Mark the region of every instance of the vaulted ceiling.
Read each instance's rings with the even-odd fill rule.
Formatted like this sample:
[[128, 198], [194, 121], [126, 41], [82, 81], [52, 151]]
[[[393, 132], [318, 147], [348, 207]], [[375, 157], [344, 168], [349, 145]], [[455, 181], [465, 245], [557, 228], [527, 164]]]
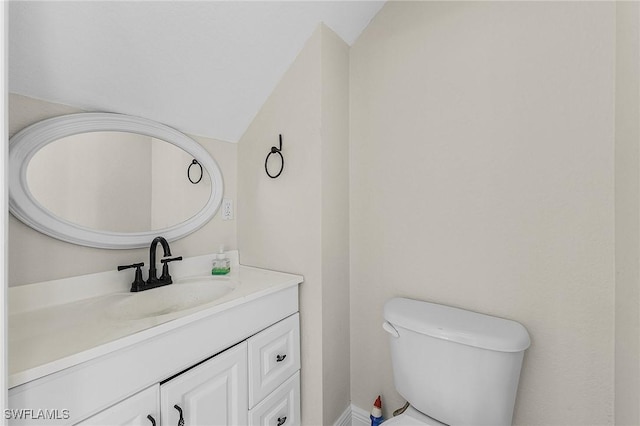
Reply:
[[126, 113], [156, 120], [190, 133], [234, 142], [239, 139], [316, 27], [323, 22], [351, 45], [382, 6], [384, 1], [286, 1], [282, 2], [252, 1], [176, 1], [13, 1], [9, 3], [9, 91], [85, 109]]

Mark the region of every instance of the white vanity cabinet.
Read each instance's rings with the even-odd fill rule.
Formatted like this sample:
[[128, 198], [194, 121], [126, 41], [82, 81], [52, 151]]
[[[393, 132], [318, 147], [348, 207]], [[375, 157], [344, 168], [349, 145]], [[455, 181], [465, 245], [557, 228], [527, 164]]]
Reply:
[[100, 426], [104, 425], [115, 426], [160, 426], [160, 412], [159, 400], [160, 390], [160, 386], [156, 384], [93, 416], [77, 424], [77, 426]]
[[293, 376], [288, 379], [280, 386], [263, 400], [250, 410], [249, 415], [249, 426], [293, 426], [300, 425], [300, 373], [296, 372]]
[[300, 355], [299, 314], [295, 313], [232, 347], [126, 399], [77, 424], [79, 426], [178, 426], [182, 424], [192, 426], [245, 425], [278, 426], [300, 426]]
[[251, 410], [249, 414], [249, 425], [274, 426], [294, 426], [300, 424], [300, 385], [299, 380], [300, 358], [300, 343], [298, 313], [275, 324], [252, 337], [248, 341], [249, 365], [249, 406]]
[[[180, 407], [186, 426], [209, 425], [245, 425], [252, 424], [289, 426], [299, 424], [299, 390], [300, 348], [298, 302], [298, 286], [304, 279], [300, 276], [236, 265], [236, 273], [226, 280], [233, 291], [198, 310], [186, 310], [156, 317], [109, 317], [117, 301], [129, 297], [126, 292], [106, 293], [74, 302], [84, 309], [70, 310], [75, 304], [61, 303], [40, 309], [44, 299], [43, 293], [52, 294], [51, 286], [65, 294], [70, 290], [57, 283], [14, 291], [13, 301], [34, 300], [27, 306], [13, 305], [16, 312], [11, 318], [10, 369], [9, 408], [17, 413], [35, 413], [39, 409], [48, 409], [64, 415], [42, 421], [33, 417], [15, 416], [7, 419], [9, 425], [46, 424], [50, 426], [141, 425], [178, 426]], [[210, 256], [191, 258], [190, 270], [210, 269]], [[97, 285], [104, 281], [106, 289], [112, 277], [106, 276], [96, 280]], [[75, 290], [85, 283], [83, 279], [72, 283]], [[44, 345], [38, 340], [51, 335]], [[69, 355], [60, 358], [62, 350]]]
[[179, 426], [181, 417], [184, 425], [246, 425], [248, 409], [247, 402], [247, 342], [237, 345], [170, 380], [161, 385], [161, 412], [162, 426]]
[[296, 314], [275, 324], [252, 337], [248, 341], [249, 363], [249, 407], [254, 406], [300, 369], [300, 361], [299, 350], [300, 344], [298, 315]]

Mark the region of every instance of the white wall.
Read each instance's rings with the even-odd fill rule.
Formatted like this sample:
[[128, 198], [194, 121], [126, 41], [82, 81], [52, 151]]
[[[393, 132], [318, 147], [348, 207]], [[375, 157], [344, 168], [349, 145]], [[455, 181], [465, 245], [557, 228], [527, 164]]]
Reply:
[[616, 128], [615, 162], [616, 198], [615, 206], [616, 212], [616, 281], [615, 328], [615, 419], [617, 425], [640, 425], [640, 267], [639, 263], [640, 253], [640, 210], [639, 206], [640, 184], [640, 157], [639, 153], [640, 133], [640, 5], [636, 2], [617, 2], [616, 7]]
[[[238, 154], [238, 246], [245, 264], [285, 271], [304, 275], [304, 282], [300, 288], [302, 424], [322, 424], [322, 364], [322, 314], [321, 237], [320, 223], [321, 219], [321, 174], [320, 103], [321, 81], [320, 61], [321, 35], [317, 30], [305, 46], [240, 140]], [[277, 180], [267, 177], [264, 170], [264, 162], [271, 146], [278, 145], [278, 134], [283, 134], [283, 154], [286, 163], [284, 172]]]
[[405, 403], [393, 387], [387, 338], [381, 328], [383, 303], [394, 295], [437, 302], [517, 320], [525, 325], [531, 334], [532, 347], [526, 352], [514, 420], [515, 424], [612, 424], [614, 411], [614, 121], [615, 3], [547, 2], [389, 2], [351, 48], [350, 76], [351, 124], [350, 192], [351, 278], [351, 366], [352, 402], [367, 409], [379, 392], [383, 395], [387, 413]]
[[[141, 261], [148, 265], [149, 249], [122, 250], [112, 250], [96, 249], [79, 246], [60, 241], [36, 232], [10, 215], [8, 233], [9, 254], [8, 283], [12, 286], [116, 269], [118, 265]], [[213, 219], [198, 231], [178, 241], [171, 243], [172, 253], [176, 255], [191, 256], [215, 252], [222, 243], [228, 249], [236, 249], [236, 220], [222, 221], [219, 212]], [[9, 100], [9, 134], [12, 135], [31, 124], [43, 119], [82, 111], [76, 108], [34, 99], [10, 93]], [[190, 136], [208, 150], [221, 168], [225, 186], [225, 197], [236, 199], [237, 162], [237, 145], [197, 136]], [[178, 179], [186, 179], [186, 172]]]
[[322, 60], [322, 94], [321, 127], [322, 149], [322, 216], [321, 220], [322, 238], [322, 283], [323, 289], [322, 306], [323, 334], [324, 338], [323, 351], [323, 418], [326, 424], [332, 424], [342, 413], [350, 403], [350, 342], [349, 325], [350, 317], [349, 288], [349, 106], [349, 47], [332, 31], [324, 27], [321, 50]]
[[[238, 246], [245, 264], [303, 274], [305, 279], [300, 289], [302, 380], [302, 425], [332, 424], [349, 403], [348, 253], [347, 226], [348, 212], [346, 163], [348, 135], [347, 121], [348, 47], [326, 27], [321, 26], [313, 34], [239, 142], [238, 161]], [[264, 170], [264, 163], [271, 146], [278, 144], [278, 134], [282, 134], [285, 169], [278, 179], [269, 179]], [[272, 168], [280, 165], [275, 160]], [[337, 298], [335, 306], [330, 304]]]

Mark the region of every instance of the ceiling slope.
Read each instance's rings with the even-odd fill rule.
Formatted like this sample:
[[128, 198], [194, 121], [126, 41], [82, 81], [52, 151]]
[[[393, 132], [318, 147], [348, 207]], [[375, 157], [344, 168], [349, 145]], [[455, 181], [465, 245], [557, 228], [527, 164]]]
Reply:
[[256, 2], [232, 1], [72, 1], [11, 1], [9, 5], [9, 90], [15, 93], [90, 110], [118, 112], [150, 118], [189, 133], [234, 142], [238, 140], [319, 23], [323, 22], [351, 45], [382, 6], [384, 1]]

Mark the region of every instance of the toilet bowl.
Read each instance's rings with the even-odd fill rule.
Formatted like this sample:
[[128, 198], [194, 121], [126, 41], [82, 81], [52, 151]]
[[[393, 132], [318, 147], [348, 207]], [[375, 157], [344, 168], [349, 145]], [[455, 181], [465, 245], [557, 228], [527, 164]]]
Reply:
[[390, 335], [391, 356], [395, 389], [411, 404], [404, 414], [386, 421], [384, 425], [473, 425], [504, 426], [511, 425], [516, 395], [524, 353], [530, 344], [529, 334], [522, 325], [514, 321], [433, 303], [402, 298], [393, 298], [384, 305], [384, 328]]

